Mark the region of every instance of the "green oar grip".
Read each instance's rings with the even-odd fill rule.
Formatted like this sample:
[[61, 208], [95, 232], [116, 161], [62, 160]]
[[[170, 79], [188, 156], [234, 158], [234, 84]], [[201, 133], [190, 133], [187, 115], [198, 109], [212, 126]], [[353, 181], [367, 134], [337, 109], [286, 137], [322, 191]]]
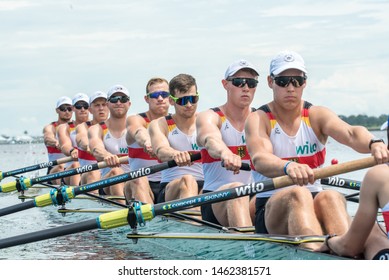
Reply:
[[0, 182], [4, 177], [3, 176], [3, 172], [1, 170], [0, 172]]

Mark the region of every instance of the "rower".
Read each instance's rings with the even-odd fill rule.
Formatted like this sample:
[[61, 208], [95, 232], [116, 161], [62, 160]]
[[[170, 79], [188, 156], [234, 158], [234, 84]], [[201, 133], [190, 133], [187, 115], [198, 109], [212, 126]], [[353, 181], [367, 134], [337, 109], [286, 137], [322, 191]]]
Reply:
[[190, 158], [190, 154], [196, 153], [200, 153], [196, 140], [196, 125], [195, 127], [197, 103], [199, 99], [196, 81], [192, 76], [185, 74], [179, 74], [169, 82], [170, 102], [174, 107], [176, 113], [155, 120], [150, 123], [149, 129], [153, 151], [162, 162], [173, 160], [177, 163], [177, 167], [167, 169], [162, 171], [161, 185], [161, 189], [157, 199], [157, 203], [198, 195], [201, 190], [204, 183], [204, 179], [201, 162], [197, 162], [193, 163]]
[[[148, 111], [138, 114], [129, 116], [126, 122], [127, 128], [126, 139], [128, 147], [128, 151], [130, 170], [133, 170], [158, 164], [158, 160], [155, 155], [152, 148], [150, 136], [148, 130], [149, 123], [153, 120], [168, 115], [169, 107], [169, 85], [166, 79], [156, 77], [149, 80], [146, 86], [146, 94], [144, 99], [148, 106]], [[153, 174], [126, 182], [125, 195], [127, 201], [133, 199], [147, 203], [155, 203], [160, 191], [161, 172], [158, 172]]]
[[[76, 130], [76, 140], [78, 152], [78, 160], [81, 167], [88, 164], [92, 164], [97, 163], [97, 161], [90, 151], [88, 137], [88, 131], [89, 127], [93, 125], [98, 124], [107, 120], [109, 113], [107, 105], [107, 94], [101, 91], [95, 91], [89, 98], [89, 111], [92, 115], [92, 120], [77, 125]], [[94, 182], [101, 178], [101, 174], [99, 170], [94, 170], [94, 171], [83, 173], [81, 176], [81, 183], [82, 185]]]
[[[75, 120], [61, 125], [58, 128], [58, 138], [62, 153], [73, 158], [73, 161], [65, 164], [65, 170], [77, 168], [80, 166], [78, 160], [78, 153], [76, 139], [76, 132], [75, 130], [76, 126], [87, 121], [89, 117], [89, 98], [86, 94], [82, 93], [77, 93], [73, 98], [72, 102], [73, 106], [73, 110], [75, 114]], [[78, 186], [80, 182], [80, 175], [77, 174], [69, 177], [65, 177], [63, 180], [66, 185]]]
[[[91, 126], [88, 131], [88, 137], [90, 149], [98, 162], [104, 161], [108, 167], [100, 170], [102, 178], [116, 176], [130, 171], [128, 164], [120, 164], [119, 157], [122, 156], [127, 156], [128, 152], [126, 138], [126, 123], [127, 113], [131, 105], [128, 89], [121, 85], [114, 85], [109, 90], [107, 94], [108, 103], [107, 104], [110, 114], [109, 118], [104, 122]], [[123, 196], [124, 194], [124, 183], [119, 183], [100, 190], [100, 194]], [[123, 199], [122, 204], [126, 203]]]
[[[48, 157], [48, 161], [53, 161], [65, 157], [61, 150], [57, 135], [58, 126], [66, 123], [70, 121], [72, 117], [73, 112], [72, 105], [72, 100], [66, 96], [61, 96], [57, 101], [55, 110], [58, 116], [58, 119], [45, 126], [43, 129], [43, 133], [44, 143], [47, 149]], [[64, 170], [64, 164], [58, 164], [60, 165], [53, 166], [48, 167], [47, 174], [56, 173]], [[54, 180], [48, 183], [59, 185], [60, 183], [60, 179]]]

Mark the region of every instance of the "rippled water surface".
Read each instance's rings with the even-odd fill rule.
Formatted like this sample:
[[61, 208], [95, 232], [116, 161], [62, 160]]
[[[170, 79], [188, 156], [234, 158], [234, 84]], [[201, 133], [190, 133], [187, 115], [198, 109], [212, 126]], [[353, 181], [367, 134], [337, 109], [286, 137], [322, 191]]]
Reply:
[[[137, 244], [125, 236], [132, 230], [128, 226], [111, 230], [95, 230], [42, 241], [0, 250], [0, 259], [21, 260], [48, 259], [52, 260], [59, 259], [81, 260], [108, 259], [249, 259], [253, 258], [272, 259], [311, 258], [309, 253], [302, 253], [280, 245], [257, 242], [228, 241], [164, 240], [157, 239], [139, 240]], [[0, 237], [4, 238], [96, 218], [100, 214], [92, 213], [74, 213], [60, 214], [54, 206], [42, 208], [35, 208], [9, 215], [0, 218]], [[23, 145], [0, 145], [0, 170], [7, 171], [42, 162], [47, 162], [47, 157], [43, 144], [27, 144]], [[141, 231], [166, 232], [210, 231], [209, 230], [195, 226], [183, 225], [169, 219], [157, 217], [146, 225]], [[369, 156], [358, 154], [350, 149], [340, 145], [330, 139], [327, 151], [327, 166], [334, 157], [340, 162], [352, 160]], [[71, 208], [103, 208], [116, 207], [87, 199], [74, 199], [66, 207]], [[21, 202], [16, 192], [0, 193], [0, 208], [16, 204]], [[357, 180], [361, 180], [366, 170], [362, 170], [341, 175], [341, 177]], [[29, 189], [26, 194], [31, 195], [47, 193], [50, 189]], [[28, 173], [27, 176], [40, 176], [45, 175], [46, 170], [41, 170]], [[383, 131], [372, 132], [378, 137], [386, 139]], [[356, 207], [355, 203], [350, 203], [350, 211], [355, 211]], [[2, 183], [15, 179], [13, 178], [4, 178]]]

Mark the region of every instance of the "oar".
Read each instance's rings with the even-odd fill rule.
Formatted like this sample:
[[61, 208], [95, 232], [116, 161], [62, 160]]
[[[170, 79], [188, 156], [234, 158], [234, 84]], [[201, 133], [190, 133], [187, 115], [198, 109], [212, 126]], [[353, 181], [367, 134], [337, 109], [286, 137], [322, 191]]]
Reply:
[[[219, 202], [271, 190], [282, 188], [294, 184], [288, 175], [276, 178], [244, 185], [229, 189], [217, 191], [196, 196], [167, 202], [155, 205], [147, 204], [145, 205], [135, 204], [129, 208], [103, 214], [95, 219], [35, 232], [7, 238], [0, 240], [0, 248], [4, 248], [48, 239], [89, 230], [98, 229], [109, 229], [124, 226], [129, 224], [133, 229], [138, 224], [143, 225], [146, 221], [151, 220], [156, 216], [206, 204]], [[375, 157], [369, 157], [313, 170], [314, 176], [318, 179], [367, 168], [376, 165]]]
[[3, 171], [5, 172], [0, 171], [0, 181], [4, 178], [24, 173], [41, 169], [53, 166], [72, 161], [72, 157], [65, 157], [60, 159], [48, 162], [42, 163], [37, 164], [26, 167], [21, 168], [9, 171]]
[[[0, 210], [0, 217], [3, 216], [21, 211], [36, 207], [43, 207], [51, 205], [61, 205], [80, 194], [86, 193], [109, 186], [146, 176], [169, 168], [177, 166], [176, 161], [172, 160], [163, 163], [148, 167], [141, 168], [137, 170], [111, 177], [78, 187], [65, 186], [58, 190], [53, 189], [50, 193], [44, 194], [36, 197], [32, 200], [7, 207]], [[201, 158], [201, 153], [190, 155], [192, 162]]]
[[[84, 173], [103, 168], [107, 167], [107, 165], [104, 161], [96, 163], [85, 165], [81, 167], [76, 168], [63, 171], [62, 172], [54, 173], [34, 178], [21, 178], [18, 180], [6, 183], [0, 186], [0, 192], [9, 192], [17, 190], [20, 191], [25, 190], [32, 186], [32, 185], [53, 180], [71, 176]], [[120, 163], [128, 163], [128, 155], [123, 157], [119, 158]]]
[[362, 182], [360, 181], [347, 179], [334, 176], [330, 177], [321, 179], [321, 184], [331, 186], [348, 189], [354, 190], [358, 190], [359, 192]]

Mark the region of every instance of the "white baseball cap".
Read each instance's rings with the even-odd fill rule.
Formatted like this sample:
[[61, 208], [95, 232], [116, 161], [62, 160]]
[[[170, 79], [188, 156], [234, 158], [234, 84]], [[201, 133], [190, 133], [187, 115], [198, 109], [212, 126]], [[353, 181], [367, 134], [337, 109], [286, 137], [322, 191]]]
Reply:
[[72, 101], [69, 97], [65, 96], [60, 97], [57, 101], [56, 106], [56, 108], [58, 108], [62, 105], [65, 104], [72, 105]]
[[101, 91], [97, 91], [93, 93], [89, 98], [89, 104], [90, 106], [93, 102], [94, 101], [99, 98], [102, 98], [107, 99], [107, 94]]
[[121, 85], [117, 84], [117, 85], [112, 86], [109, 90], [107, 94], [107, 99], [109, 99], [113, 94], [118, 93], [122, 93], [126, 95], [128, 97], [130, 97], [127, 88]]
[[271, 61], [270, 66], [270, 74], [277, 75], [286, 70], [291, 69], [297, 69], [307, 74], [307, 72], [303, 58], [297, 53], [293, 51], [285, 50], [286, 51], [282, 51], [275, 56]]
[[82, 93], [77, 93], [73, 98], [72, 103], [73, 107], [77, 102], [82, 101], [83, 101], [89, 104], [89, 98], [86, 94]]
[[233, 75], [237, 72], [242, 69], [250, 69], [256, 72], [256, 73], [259, 77], [259, 72], [254, 65], [246, 60], [242, 59], [241, 59], [232, 63], [227, 69], [225, 73], [225, 79]]

